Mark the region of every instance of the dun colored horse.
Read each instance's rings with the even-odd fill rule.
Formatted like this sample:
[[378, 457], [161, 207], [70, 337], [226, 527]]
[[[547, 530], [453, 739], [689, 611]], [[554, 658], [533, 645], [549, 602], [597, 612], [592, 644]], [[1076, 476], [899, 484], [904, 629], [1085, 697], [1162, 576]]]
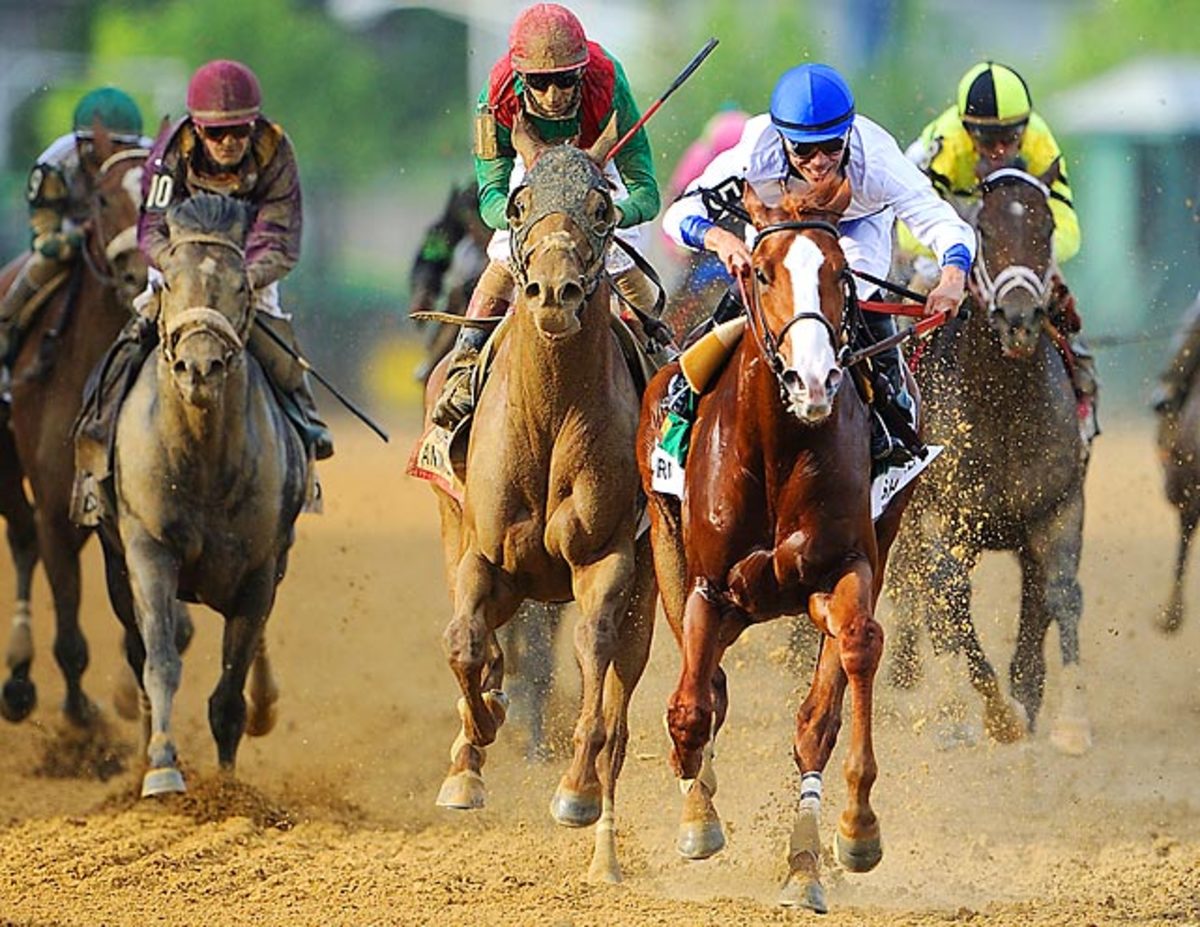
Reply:
[[[582, 704], [574, 735], [574, 756], [550, 804], [556, 821], [572, 828], [596, 823], [591, 879], [618, 881], [613, 798], [628, 739], [627, 704], [648, 659], [656, 592], [648, 540], [636, 538], [639, 487], [634, 445], [640, 397], [611, 330], [610, 288], [602, 268], [615, 223], [615, 209], [595, 160], [603, 153], [562, 146], [536, 153], [518, 133], [518, 149], [531, 168], [524, 185], [511, 194], [508, 211], [518, 292], [513, 312], [497, 335], [494, 360], [475, 409], [467, 458], [463, 504], [438, 491], [453, 616], [443, 638], [460, 689], [461, 730], [451, 749], [451, 765], [436, 802], [443, 807], [469, 809], [483, 806], [486, 792], [481, 773], [486, 753], [505, 718], [504, 659], [496, 634], [527, 598], [551, 603], [576, 600], [580, 614], [574, 638], [582, 675]], [[436, 395], [437, 375], [426, 397]]]
[[[1047, 320], [1054, 222], [1048, 201], [1049, 176], [1040, 179], [1015, 169], [1003, 169], [984, 178], [977, 222], [979, 245], [972, 293], [980, 310], [937, 333], [917, 366], [930, 438], [947, 447], [918, 490], [893, 560], [897, 581], [892, 586], [903, 645], [897, 674], [902, 680], [913, 663], [913, 631], [924, 618], [936, 660], [965, 653], [971, 683], [984, 700], [984, 728], [996, 739], [1011, 742], [1033, 726], [1042, 703], [1046, 670], [1044, 644], [1050, 623], [1058, 625], [1065, 692], [1050, 738], [1064, 753], [1084, 753], [1092, 742], [1081, 680], [1078, 629], [1083, 602], [1078, 577], [1084, 514], [1083, 488], [1087, 459], [1068, 370], [1055, 341], [1062, 339]], [[982, 550], [1015, 551], [1021, 568], [1021, 601], [1016, 650], [1009, 671], [1012, 699], [1004, 695], [975, 631], [970, 608], [970, 573]], [[971, 727], [959, 723], [943, 735], [972, 739]]]
[[[171, 725], [172, 703], [182, 673], [175, 628], [177, 597], [203, 602], [225, 617], [221, 675], [209, 702], [209, 719], [222, 769], [232, 771], [242, 733], [263, 734], [272, 728], [277, 690], [270, 674], [263, 634], [294, 536], [294, 523], [305, 500], [306, 456], [299, 434], [290, 424], [260, 366], [245, 350], [255, 311], [244, 265], [243, 245], [250, 218], [243, 203], [221, 196], [201, 193], [169, 210], [170, 247], [163, 265], [158, 351], [143, 365], [119, 413], [113, 455], [113, 493], [100, 518], [110, 600], [125, 628], [128, 661], [143, 687], [148, 767], [143, 779], [142, 795], [184, 791]], [[251, 668], [249, 709], [243, 692]]]
[[[71, 432], [80, 407], [85, 380], [129, 318], [129, 302], [146, 285], [146, 263], [135, 245], [142, 170], [148, 152], [143, 149], [116, 149], [101, 128], [94, 143], [102, 164], [96, 177], [81, 266], [43, 305], [26, 333], [13, 366], [11, 425], [21, 469], [27, 475], [36, 505], [37, 548], [46, 571], [56, 614], [54, 653], [66, 681], [65, 716], [75, 724], [89, 724], [96, 709], [82, 688], [82, 675], [88, 664], [88, 647], [79, 625], [80, 576], [79, 551], [90, 533], [74, 524], [69, 517], [74, 471]], [[10, 677], [3, 687], [3, 715], [11, 720], [23, 719], [36, 705], [36, 689], [29, 675], [33, 654], [27, 623], [16, 622], [9, 648]], [[35, 558], [24, 552], [18, 559], [26, 569], [18, 568], [18, 590], [24, 585], [28, 599], [28, 580]], [[21, 264], [15, 261], [0, 276], [0, 287], [7, 287]]]
[[879, 823], [869, 801], [877, 770], [872, 741], [872, 688], [884, 637], [873, 615], [889, 548], [912, 485], [897, 494], [876, 523], [872, 524], [868, 407], [838, 358], [858, 315], [848, 307], [853, 291], [835, 223], [849, 200], [849, 187], [834, 180], [768, 209], [748, 186], [743, 197], [757, 230], [747, 330], [711, 388], [699, 397], [687, 455], [683, 501], [653, 491], [651, 456], [665, 415], [661, 404], [679, 364], [665, 366], [647, 389], [638, 438], [638, 457], [650, 509], [655, 564], [667, 617], [682, 651], [682, 672], [667, 712], [673, 766], [685, 795], [677, 846], [683, 856], [699, 860], [719, 852], [726, 839], [713, 800], [712, 743], [726, 716], [728, 695], [721, 657], [748, 626], [782, 616], [806, 613], [823, 635], [812, 687], [797, 716], [793, 752], [802, 782], [781, 902], [827, 910], [819, 874], [821, 777], [836, 742], [846, 688], [852, 696], [851, 744], [845, 766], [849, 804], [841, 817], [836, 843], [838, 859], [851, 871], [871, 870], [882, 857]]

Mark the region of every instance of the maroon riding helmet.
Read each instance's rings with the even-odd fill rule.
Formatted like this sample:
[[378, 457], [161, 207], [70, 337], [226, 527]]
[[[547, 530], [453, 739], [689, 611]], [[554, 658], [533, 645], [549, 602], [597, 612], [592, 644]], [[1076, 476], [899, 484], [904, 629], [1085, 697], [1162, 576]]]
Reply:
[[588, 63], [589, 53], [586, 34], [581, 23], [571, 11], [561, 5], [552, 3], [538, 3], [523, 10], [514, 22], [509, 38], [509, 55], [512, 68], [521, 73], [553, 73], [579, 69]]
[[192, 120], [197, 125], [203, 127], [234, 126], [253, 123], [261, 113], [261, 90], [257, 77], [246, 65], [231, 60], [215, 60], [202, 65], [193, 75], [187, 88], [187, 107]]

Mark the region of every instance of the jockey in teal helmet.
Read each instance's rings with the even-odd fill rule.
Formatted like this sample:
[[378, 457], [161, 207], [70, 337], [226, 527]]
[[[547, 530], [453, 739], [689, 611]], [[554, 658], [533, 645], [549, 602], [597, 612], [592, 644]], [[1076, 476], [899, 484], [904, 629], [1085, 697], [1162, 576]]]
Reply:
[[[940, 261], [942, 277], [926, 299], [926, 312], [957, 311], [975, 249], [974, 231], [935, 193], [928, 179], [901, 152], [894, 138], [876, 123], [857, 113], [853, 93], [836, 69], [824, 64], [803, 64], [786, 71], [778, 80], [771, 96], [769, 112], [750, 119], [738, 144], [717, 156], [664, 215], [664, 231], [680, 245], [715, 252], [735, 278], [750, 270], [750, 249], [745, 240], [720, 227], [701, 191], [723, 188], [730, 180], [751, 185], [764, 203], [777, 203], [782, 192], [802, 189], [837, 174], [850, 186], [851, 201], [839, 224], [841, 246], [851, 267], [885, 279], [891, 266], [892, 225], [899, 216]], [[901, 373], [898, 349], [877, 356], [876, 361], [888, 382], [887, 396], [877, 396], [877, 402], [894, 402], [911, 418], [913, 410]], [[880, 466], [903, 463], [908, 455], [902, 441], [890, 433], [878, 414], [873, 417], [872, 454]], [[892, 317], [867, 312], [867, 324], [877, 341], [895, 332]], [[742, 311], [731, 290], [717, 310], [718, 316]]]
[[126, 93], [115, 87], [101, 87], [87, 93], [76, 106], [72, 119], [73, 131], [58, 138], [38, 157], [30, 174], [26, 195], [29, 206], [32, 253], [0, 302], [0, 359], [8, 359], [18, 342], [21, 309], [78, 256], [83, 235], [82, 224], [87, 217], [94, 176], [101, 166], [95, 152], [95, 135], [98, 128], [106, 133], [114, 150], [150, 146], [151, 140], [142, 135], [142, 118], [137, 105]]

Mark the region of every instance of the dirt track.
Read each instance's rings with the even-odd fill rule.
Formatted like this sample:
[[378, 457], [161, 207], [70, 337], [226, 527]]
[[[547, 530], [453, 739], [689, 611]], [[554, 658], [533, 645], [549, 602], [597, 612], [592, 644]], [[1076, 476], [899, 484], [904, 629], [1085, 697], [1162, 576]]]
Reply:
[[[338, 427], [339, 455], [322, 468], [327, 514], [304, 519], [268, 633], [283, 691], [280, 726], [267, 739], [243, 742], [236, 785], [218, 780], [204, 704], [215, 681], [220, 621], [202, 610], [175, 716], [191, 792], [166, 802], [136, 802], [136, 768], [104, 781], [46, 776], [46, 763], [68, 754], [56, 711], [63, 690], [50, 651], [51, 614], [44, 579], [35, 589], [40, 705], [28, 723], [0, 728], [0, 923], [77, 925], [722, 924], [792, 923], [815, 917], [774, 907], [796, 786], [789, 745], [798, 682], [782, 660], [783, 626], [756, 629], [730, 652], [733, 713], [717, 759], [729, 847], [713, 861], [687, 864], [672, 850], [679, 795], [668, 771], [661, 715], [677, 667], [673, 643], [660, 624], [649, 670], [634, 700], [633, 744], [618, 796], [620, 851], [627, 882], [617, 889], [584, 884], [591, 833], [567, 831], [553, 824], [545, 808], [565, 761], [526, 766], [519, 725], [508, 726], [488, 758], [489, 808], [471, 815], [441, 812], [432, 805], [455, 731], [455, 689], [438, 640], [447, 617], [432, 497], [402, 473], [414, 422], [397, 412], [387, 449], [349, 421]], [[933, 744], [928, 687], [906, 695], [881, 686], [876, 805], [884, 828], [885, 860], [871, 875], [844, 875], [827, 858], [828, 924], [1200, 924], [1200, 578], [1189, 584], [1194, 612], [1175, 639], [1163, 639], [1149, 623], [1166, 590], [1175, 523], [1162, 497], [1148, 429], [1111, 427], [1099, 443], [1088, 487], [1083, 647], [1097, 747], [1083, 760], [1057, 755], [1042, 731], [1027, 744], [938, 752]], [[83, 619], [93, 648], [87, 688], [107, 703], [118, 660], [117, 625], [104, 599], [98, 549], [88, 548]], [[1015, 567], [995, 556], [977, 574], [976, 614], [995, 663], [1007, 667], [1017, 592]], [[823, 838], [830, 845], [843, 794], [838, 750], [827, 774]], [[566, 692], [556, 699], [565, 731], [575, 692], [569, 647], [562, 648]], [[107, 711], [115, 743], [133, 745], [136, 728]], [[11, 598], [11, 570], [0, 568], [0, 602]], [[1056, 675], [1050, 676], [1047, 708], [1056, 707]]]

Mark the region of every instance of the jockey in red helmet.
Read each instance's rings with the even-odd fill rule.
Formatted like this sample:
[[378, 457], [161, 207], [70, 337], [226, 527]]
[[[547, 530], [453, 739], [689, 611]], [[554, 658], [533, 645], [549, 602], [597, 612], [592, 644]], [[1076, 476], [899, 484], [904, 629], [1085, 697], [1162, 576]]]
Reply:
[[[588, 40], [580, 20], [564, 6], [540, 2], [521, 11], [511, 28], [508, 53], [496, 62], [479, 98], [475, 138], [475, 164], [482, 219], [496, 232], [489, 247], [490, 262], [473, 293], [466, 315], [472, 318], [502, 316], [514, 298], [512, 275], [508, 268], [508, 236], [505, 210], [510, 190], [525, 172], [511, 139], [517, 122], [543, 144], [570, 143], [587, 149], [603, 137], [619, 138], [641, 117], [620, 62], [601, 46]], [[614, 184], [619, 236], [640, 250], [644, 247], [642, 226], [656, 216], [661, 202], [646, 130], [640, 129], [607, 166], [606, 173]], [[442, 392], [431, 415], [435, 423], [452, 428], [470, 412], [473, 402], [470, 385], [475, 362], [487, 334], [478, 329], [463, 327], [456, 344]], [[619, 293], [645, 313], [654, 307], [656, 292], [650, 282], [622, 252], [612, 249], [607, 264]]]
[[[165, 215], [169, 208], [199, 192], [219, 193], [247, 202], [255, 217], [246, 239], [246, 272], [254, 294], [257, 317], [300, 354], [290, 319], [280, 308], [278, 282], [296, 265], [300, 250], [302, 219], [300, 183], [294, 151], [285, 130], [261, 115], [262, 95], [258, 79], [249, 67], [234, 60], [212, 60], [195, 71], [187, 88], [187, 115], [159, 137], [151, 154], [145, 178], [143, 211], [139, 227], [139, 245], [151, 264], [152, 283], [170, 241]], [[318, 460], [332, 455], [332, 438], [317, 410], [308, 379], [297, 360], [281, 349], [256, 325], [247, 344], [274, 383], [285, 393], [293, 393], [307, 420], [302, 430], [307, 444]], [[157, 305], [149, 296], [138, 307], [152, 315]]]

